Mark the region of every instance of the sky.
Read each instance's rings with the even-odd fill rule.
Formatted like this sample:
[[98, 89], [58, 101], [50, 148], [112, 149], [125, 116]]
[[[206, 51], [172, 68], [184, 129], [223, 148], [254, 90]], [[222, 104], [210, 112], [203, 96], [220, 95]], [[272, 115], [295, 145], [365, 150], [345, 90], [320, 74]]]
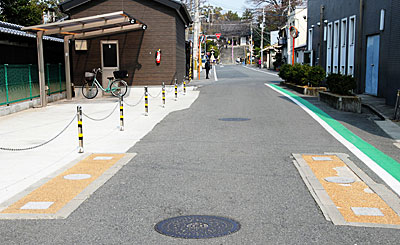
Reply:
[[224, 10], [228, 11], [230, 10], [234, 12], [238, 12], [241, 15], [247, 6], [250, 4], [246, 3], [246, 0], [207, 0], [208, 3], [210, 3], [210, 5], [222, 7]]

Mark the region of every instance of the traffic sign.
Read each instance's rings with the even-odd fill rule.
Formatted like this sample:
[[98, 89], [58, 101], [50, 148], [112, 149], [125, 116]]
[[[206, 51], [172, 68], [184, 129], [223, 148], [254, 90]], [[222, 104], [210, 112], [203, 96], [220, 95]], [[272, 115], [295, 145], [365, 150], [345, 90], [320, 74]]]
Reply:
[[218, 38], [216, 39], [219, 40], [221, 36], [221, 33], [217, 33], [214, 35]]

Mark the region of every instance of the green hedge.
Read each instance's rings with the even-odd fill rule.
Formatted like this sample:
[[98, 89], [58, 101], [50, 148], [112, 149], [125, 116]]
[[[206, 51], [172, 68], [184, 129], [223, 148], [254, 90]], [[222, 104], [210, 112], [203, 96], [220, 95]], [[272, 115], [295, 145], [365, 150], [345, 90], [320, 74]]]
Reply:
[[353, 95], [352, 90], [356, 89], [356, 82], [354, 78], [350, 75], [344, 75], [332, 73], [328, 75], [327, 80], [327, 86], [330, 92], [341, 95]]
[[321, 82], [325, 79], [326, 74], [324, 70], [321, 66], [316, 66], [312, 67], [307, 64], [303, 65], [298, 63], [293, 65], [285, 64], [281, 66], [279, 74], [280, 77], [287, 82], [294, 83], [302, 86], [306, 85], [311, 86], [320, 86]]

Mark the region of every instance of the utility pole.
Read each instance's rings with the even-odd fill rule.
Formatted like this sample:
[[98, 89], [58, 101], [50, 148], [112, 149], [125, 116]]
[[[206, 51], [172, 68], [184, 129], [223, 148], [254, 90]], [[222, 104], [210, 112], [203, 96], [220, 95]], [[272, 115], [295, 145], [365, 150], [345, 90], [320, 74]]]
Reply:
[[193, 63], [194, 61], [193, 67], [195, 67], [196, 74], [195, 72], [194, 75], [194, 76], [198, 75], [200, 72], [198, 67], [199, 67], [199, 25], [200, 25], [199, 22], [200, 19], [199, 14], [199, 0], [195, 0], [195, 4], [194, 9], [195, 12], [194, 17], [194, 33], [193, 42], [194, 40], [193, 46], [193, 50], [194, 56]]
[[250, 40], [250, 64], [252, 64], [253, 50], [253, 36], [252, 21], [250, 24], [251, 35]]
[[265, 18], [265, 11], [263, 6], [263, 16], [261, 30], [261, 38], [260, 55], [261, 63], [260, 68], [263, 68], [263, 38], [264, 40], [263, 36], [264, 32]]

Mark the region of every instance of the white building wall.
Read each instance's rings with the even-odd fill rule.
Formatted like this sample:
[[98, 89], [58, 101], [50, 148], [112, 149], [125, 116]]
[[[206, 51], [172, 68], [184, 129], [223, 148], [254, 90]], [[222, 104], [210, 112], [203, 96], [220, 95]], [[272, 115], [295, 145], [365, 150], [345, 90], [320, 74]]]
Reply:
[[[295, 26], [298, 30], [300, 35], [296, 38], [295, 43], [295, 48], [298, 47], [302, 46], [307, 44], [307, 8], [305, 7], [299, 7], [293, 11], [288, 15], [287, 28], [289, 30], [290, 26]], [[288, 51], [287, 55], [288, 57], [288, 63], [291, 64], [292, 60], [292, 51], [293, 41], [288, 30], [287, 30], [289, 35], [287, 36], [289, 37], [287, 45]], [[295, 58], [295, 63], [296, 61], [296, 56]]]

